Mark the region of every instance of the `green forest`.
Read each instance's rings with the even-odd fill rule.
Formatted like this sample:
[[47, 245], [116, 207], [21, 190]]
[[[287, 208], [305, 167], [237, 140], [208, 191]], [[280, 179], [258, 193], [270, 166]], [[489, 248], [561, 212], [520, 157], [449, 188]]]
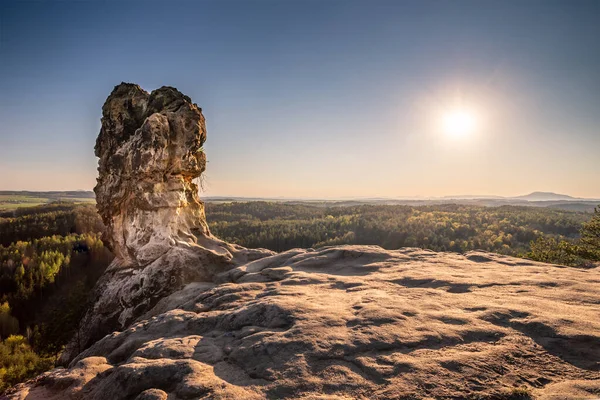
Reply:
[[113, 257], [100, 239], [103, 227], [94, 205], [78, 205], [71, 203], [58, 202], [35, 207], [21, 208], [0, 213], [0, 336], [3, 340], [0, 344], [0, 391], [52, 366], [63, 346], [73, 337], [90, 298], [93, 286]]
[[[263, 247], [279, 252], [298, 247], [309, 248], [342, 244], [371, 244], [393, 249], [407, 246], [462, 253], [476, 249], [578, 267], [596, 266], [600, 258], [600, 210], [590, 213], [536, 207], [514, 206], [489, 207], [451, 204], [418, 206], [390, 205], [370, 205], [340, 206], [324, 204], [268, 202], [206, 203], [206, 213], [211, 232], [224, 240], [252, 248]], [[111, 254], [101, 240], [103, 225], [93, 205], [57, 202], [0, 212], [0, 354], [0, 391], [52, 367], [65, 344], [76, 335], [80, 320], [90, 301], [94, 285], [112, 259]]]
[[[572, 265], [584, 265], [589, 258], [594, 259], [593, 253], [581, 258], [584, 252], [574, 247], [581, 234], [582, 227], [591, 220], [593, 214], [538, 207], [514, 206], [490, 207], [452, 204], [420, 206], [388, 205], [331, 206], [327, 207], [299, 204], [254, 202], [250, 203], [207, 203], [206, 212], [212, 233], [225, 240], [249, 247], [263, 247], [276, 251], [283, 251], [297, 247], [305, 248], [344, 244], [368, 244], [379, 245], [387, 249], [396, 249], [402, 247], [419, 247], [439, 251], [465, 252], [476, 249], [504, 254]], [[571, 256], [560, 256], [560, 251], [544, 256], [544, 252], [560, 245], [565, 249], [570, 246]]]

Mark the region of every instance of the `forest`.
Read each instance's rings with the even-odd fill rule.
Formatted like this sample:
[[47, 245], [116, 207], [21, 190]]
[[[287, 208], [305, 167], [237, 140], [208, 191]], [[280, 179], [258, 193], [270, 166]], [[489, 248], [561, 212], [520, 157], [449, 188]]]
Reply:
[[[593, 213], [570, 211], [538, 207], [514, 206], [491, 207], [449, 204], [418, 206], [394, 205], [365, 205], [345, 206], [256, 201], [252, 202], [206, 202], [206, 213], [211, 232], [224, 240], [252, 248], [261, 247], [280, 252], [297, 247], [307, 248], [343, 244], [371, 244], [393, 249], [407, 246], [462, 253], [476, 249], [578, 267], [597, 266], [600, 259], [600, 208]], [[58, 202], [0, 212], [0, 355], [0, 391], [52, 367], [65, 344], [76, 335], [81, 317], [92, 298], [94, 285], [112, 259], [112, 255], [101, 240], [103, 225], [93, 205]]]
[[226, 240], [248, 247], [263, 247], [276, 251], [282, 251], [297, 247], [316, 247], [341, 244], [375, 244], [390, 250], [405, 247], [420, 247], [438, 251], [464, 252], [476, 249], [523, 257], [531, 251], [531, 243], [541, 238], [572, 241], [579, 237], [582, 224], [590, 220], [593, 214], [582, 212], [574, 212], [554, 209], [520, 206], [489, 207], [451, 204], [422, 206], [386, 205], [365, 205], [345, 207], [320, 207], [303, 204], [253, 202], [249, 203], [206, 203], [206, 213], [212, 233]]
[[113, 258], [100, 239], [103, 226], [93, 205], [78, 205], [61, 201], [35, 207], [21, 208], [0, 213], [0, 336], [3, 340], [0, 344], [0, 391], [33, 375], [52, 367], [63, 346], [75, 335], [80, 319], [84, 313], [96, 281]]

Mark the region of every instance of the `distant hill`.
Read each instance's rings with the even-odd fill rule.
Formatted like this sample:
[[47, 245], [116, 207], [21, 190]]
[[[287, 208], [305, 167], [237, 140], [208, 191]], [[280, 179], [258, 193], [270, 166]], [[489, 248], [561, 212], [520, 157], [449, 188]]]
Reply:
[[[512, 197], [506, 197], [487, 195], [458, 195], [433, 198], [373, 198], [323, 199], [291, 198], [281, 197], [273, 198], [222, 196], [212, 196], [202, 197], [203, 201], [210, 203], [249, 202], [260, 201], [296, 204], [308, 204], [318, 206], [353, 206], [366, 204], [381, 205], [400, 205], [417, 206], [447, 204], [460, 204], [493, 207], [512, 205], [519, 206], [544, 207], [574, 211], [593, 212], [595, 207], [600, 204], [600, 199], [585, 199], [549, 192], [534, 192], [527, 195]], [[63, 201], [91, 203], [95, 201], [94, 191], [49, 191], [45, 192], [23, 191], [0, 191], [0, 211], [8, 211], [18, 208], [35, 206], [57, 201]]]
[[503, 196], [491, 195], [450, 195], [446, 196], [443, 196], [442, 199], [455, 200], [464, 200], [483, 199], [504, 199], [504, 197]]
[[581, 200], [583, 199], [573, 197], [568, 195], [554, 193], [552, 192], [533, 192], [527, 195], [517, 196], [512, 199], [518, 199], [530, 201], [564, 201], [577, 200]]

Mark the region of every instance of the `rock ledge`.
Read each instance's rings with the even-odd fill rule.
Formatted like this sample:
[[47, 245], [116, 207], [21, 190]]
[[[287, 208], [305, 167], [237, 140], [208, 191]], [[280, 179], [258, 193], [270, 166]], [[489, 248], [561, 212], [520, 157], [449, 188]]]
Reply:
[[535, 399], [596, 399], [600, 390], [600, 280], [597, 270], [579, 270], [486, 253], [454, 254], [407, 248], [390, 252], [375, 246], [343, 246], [313, 250], [298, 249], [256, 260], [217, 275], [217, 282], [191, 283], [162, 300], [134, 324], [104, 337], [74, 359], [69, 368], [52, 370], [13, 394], [10, 399], [260, 399], [269, 398], [350, 399], [518, 399], [516, 388], [524, 388]]

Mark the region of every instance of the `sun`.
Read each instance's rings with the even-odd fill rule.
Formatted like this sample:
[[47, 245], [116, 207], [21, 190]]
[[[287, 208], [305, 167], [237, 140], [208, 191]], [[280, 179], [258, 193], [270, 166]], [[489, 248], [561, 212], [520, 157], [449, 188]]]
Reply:
[[443, 114], [441, 123], [443, 131], [449, 136], [457, 138], [471, 135], [477, 129], [477, 119], [475, 114], [471, 111], [467, 109], [455, 109], [447, 111]]

